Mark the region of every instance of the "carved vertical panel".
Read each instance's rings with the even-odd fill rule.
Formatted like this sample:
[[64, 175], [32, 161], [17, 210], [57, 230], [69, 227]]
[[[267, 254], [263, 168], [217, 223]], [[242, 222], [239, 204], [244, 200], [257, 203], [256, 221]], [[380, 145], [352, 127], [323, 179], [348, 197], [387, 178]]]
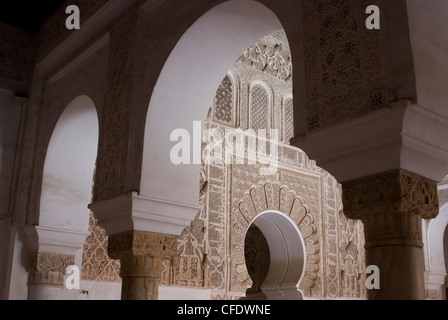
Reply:
[[306, 113], [308, 130], [311, 131], [333, 125], [342, 121], [362, 116], [368, 113], [388, 106], [389, 101], [381, 37], [381, 30], [371, 31], [364, 27], [365, 19], [365, 8], [369, 5], [376, 4], [375, 1], [322, 0], [304, 2], [304, 23], [306, 76], [307, 82]]
[[338, 201], [337, 184], [334, 178], [328, 174], [324, 174], [324, 188], [325, 192], [324, 203], [324, 213], [325, 235], [325, 247], [326, 261], [325, 265], [326, 271], [326, 295], [330, 298], [336, 298], [340, 292], [340, 280], [339, 269], [340, 269], [338, 253], [339, 253], [339, 241], [338, 236], [339, 236], [338, 213], [340, 201]]
[[107, 250], [108, 238], [104, 230], [98, 225], [98, 221], [94, 218], [92, 212], [90, 215], [89, 231], [91, 234], [86, 240], [84, 244], [81, 274], [81, 278], [84, 280], [98, 281], [103, 282], [121, 282], [121, 279], [119, 275], [120, 269], [120, 261], [111, 259], [108, 255]]
[[348, 220], [341, 211], [339, 214], [339, 226], [340, 258], [341, 296], [348, 298], [365, 298], [367, 297], [365, 282], [366, 277], [365, 270], [365, 256], [363, 232], [363, 226], [361, 222], [349, 219]]
[[261, 85], [255, 84], [251, 89], [250, 119], [250, 128], [255, 130], [264, 129], [266, 130], [270, 128], [269, 124], [270, 112], [270, 107], [269, 96], [266, 89]]
[[122, 15], [111, 31], [110, 40], [109, 60], [104, 107], [107, 111], [103, 115], [99, 143], [93, 202], [111, 199], [125, 194], [126, 175], [128, 156], [130, 110], [134, 92], [134, 57], [138, 11], [134, 10]]
[[233, 84], [229, 76], [227, 74], [224, 79], [220, 85], [218, 89], [214, 100], [213, 115], [213, 119], [219, 122], [223, 122], [228, 125], [233, 125], [234, 100], [234, 95]]
[[227, 264], [226, 257], [227, 246], [226, 235], [226, 226], [227, 222], [226, 215], [226, 186], [225, 182], [226, 176], [226, 168], [222, 165], [211, 165], [209, 168], [209, 182], [208, 207], [208, 252], [210, 268], [210, 288], [221, 290], [225, 289]]
[[294, 118], [293, 101], [292, 99], [286, 99], [284, 103], [283, 120], [284, 118], [283, 125], [283, 140], [285, 144], [290, 144], [290, 138], [291, 140], [294, 136], [294, 125], [293, 120]]

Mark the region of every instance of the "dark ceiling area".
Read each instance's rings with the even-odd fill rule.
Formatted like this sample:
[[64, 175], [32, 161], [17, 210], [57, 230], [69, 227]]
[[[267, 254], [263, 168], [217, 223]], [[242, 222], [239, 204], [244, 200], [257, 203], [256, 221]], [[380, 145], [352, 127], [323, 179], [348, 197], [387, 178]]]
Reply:
[[24, 30], [34, 33], [36, 33], [42, 25], [66, 0], [47, 0], [41, 1], [37, 0], [31, 1], [9, 1], [2, 1], [0, 5], [0, 22]]

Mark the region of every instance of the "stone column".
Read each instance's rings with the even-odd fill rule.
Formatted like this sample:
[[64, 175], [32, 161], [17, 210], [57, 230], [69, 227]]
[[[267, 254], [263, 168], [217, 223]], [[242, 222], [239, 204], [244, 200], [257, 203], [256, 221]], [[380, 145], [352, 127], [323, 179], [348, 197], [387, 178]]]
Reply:
[[425, 299], [424, 273], [424, 261], [421, 224], [422, 218], [427, 219], [434, 218], [438, 212], [437, 186], [435, 182], [403, 170], [392, 171], [343, 183], [343, 194], [344, 212], [346, 216], [352, 219], [360, 219], [364, 224], [365, 232], [366, 266], [375, 265], [379, 267], [380, 273], [380, 289], [374, 289], [368, 290], [368, 299], [394, 300], [405, 299]]
[[136, 231], [129, 231], [109, 236], [108, 251], [110, 257], [114, 259], [120, 259], [121, 265], [120, 275], [122, 278], [122, 300], [158, 300], [158, 288], [162, 273], [163, 261], [171, 259], [177, 255], [177, 247], [178, 237], [173, 235], [159, 234], [150, 232]]

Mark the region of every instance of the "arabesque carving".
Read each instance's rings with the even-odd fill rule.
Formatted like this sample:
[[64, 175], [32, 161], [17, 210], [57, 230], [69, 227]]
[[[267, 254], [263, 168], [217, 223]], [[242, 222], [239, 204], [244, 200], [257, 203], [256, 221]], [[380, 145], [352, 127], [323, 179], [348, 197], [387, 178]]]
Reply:
[[98, 220], [94, 218], [91, 212], [89, 227], [90, 236], [85, 240], [83, 251], [83, 259], [81, 272], [81, 276], [83, 280], [99, 281], [104, 282], [121, 282], [121, 278], [119, 277], [120, 267], [120, 261], [111, 259], [110, 258], [107, 253], [108, 236], [106, 234], [105, 230], [98, 225]]
[[315, 284], [319, 270], [320, 256], [320, 248], [319, 239], [317, 235], [317, 228], [312, 215], [307, 207], [292, 189], [286, 186], [278, 184], [274, 182], [268, 182], [253, 187], [248, 191], [240, 201], [238, 211], [234, 214], [232, 222], [231, 251], [231, 273], [233, 281], [232, 284], [233, 291], [243, 290], [244, 292], [252, 286], [252, 281], [249, 276], [246, 266], [244, 254], [244, 241], [247, 229], [254, 218], [259, 214], [268, 210], [274, 210], [282, 212], [289, 216], [297, 225], [305, 242], [307, 258], [307, 263], [305, 269], [305, 275], [303, 280], [301, 286], [304, 291], [309, 291]]
[[64, 275], [68, 266], [75, 264], [75, 256], [54, 252], [38, 251], [40, 252], [33, 253], [27, 267], [27, 270], [29, 274], [28, 284], [33, 285], [49, 285], [63, 287], [64, 283]]
[[348, 182], [343, 184], [344, 213], [350, 218], [363, 220], [366, 228], [366, 247], [386, 242], [391, 243], [412, 245], [422, 247], [421, 219], [431, 219], [438, 215], [438, 201], [437, 186], [435, 182], [429, 180], [403, 170], [392, 171]]
[[[260, 175], [260, 164], [236, 163], [228, 165], [214, 163], [201, 165], [199, 198], [201, 208], [191, 225], [182, 232], [178, 244], [178, 257], [163, 262], [161, 282], [167, 286], [178, 286], [211, 290], [211, 299], [238, 299], [246, 294], [254, 279], [256, 288], [261, 280], [250, 278], [247, 268], [247, 259], [255, 264], [266, 265], [267, 261], [253, 261], [257, 259], [266, 259], [266, 255], [254, 255], [253, 248], [245, 247], [252, 241], [245, 242], [250, 223], [256, 215], [267, 210], [277, 210], [289, 216], [296, 223], [305, 242], [307, 261], [299, 287], [305, 298], [334, 298], [345, 297], [358, 299], [366, 297], [362, 285], [365, 273], [363, 230], [361, 221], [352, 221], [342, 214], [341, 187], [331, 175], [317, 166], [304, 152], [283, 142], [285, 138], [280, 133], [278, 146], [279, 164], [277, 174], [270, 176]], [[268, 127], [291, 133], [292, 119], [284, 119], [292, 116], [292, 112], [284, 109], [287, 103], [292, 110], [292, 92], [291, 83], [258, 68], [250, 63], [245, 63], [242, 56], [231, 70], [232, 80], [239, 84], [233, 91], [235, 105], [226, 107], [235, 112], [237, 127], [244, 130], [253, 129], [250, 119], [251, 109], [260, 106], [251, 102], [250, 87], [262, 83], [273, 92], [272, 106], [268, 109]], [[217, 129], [224, 135], [225, 130], [233, 128], [234, 124], [217, 121], [213, 115], [220, 110], [213, 104], [214, 111], [209, 113], [204, 129]], [[284, 31], [280, 31], [260, 41], [258, 47], [281, 45], [286, 48]]]

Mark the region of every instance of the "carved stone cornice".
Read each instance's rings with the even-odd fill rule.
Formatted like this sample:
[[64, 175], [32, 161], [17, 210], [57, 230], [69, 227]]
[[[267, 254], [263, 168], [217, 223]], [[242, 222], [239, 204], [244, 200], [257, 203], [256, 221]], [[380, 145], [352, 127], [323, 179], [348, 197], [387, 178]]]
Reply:
[[75, 264], [75, 256], [53, 252], [40, 251], [33, 253], [27, 266], [27, 270], [29, 274], [28, 285], [49, 285], [63, 287], [64, 283], [64, 275], [67, 267]]
[[409, 245], [422, 247], [421, 219], [431, 219], [437, 216], [438, 212], [437, 184], [430, 180], [403, 170], [392, 171], [348, 182], [342, 184], [343, 194], [344, 213], [349, 218], [362, 220], [365, 226], [366, 248], [381, 245]]

